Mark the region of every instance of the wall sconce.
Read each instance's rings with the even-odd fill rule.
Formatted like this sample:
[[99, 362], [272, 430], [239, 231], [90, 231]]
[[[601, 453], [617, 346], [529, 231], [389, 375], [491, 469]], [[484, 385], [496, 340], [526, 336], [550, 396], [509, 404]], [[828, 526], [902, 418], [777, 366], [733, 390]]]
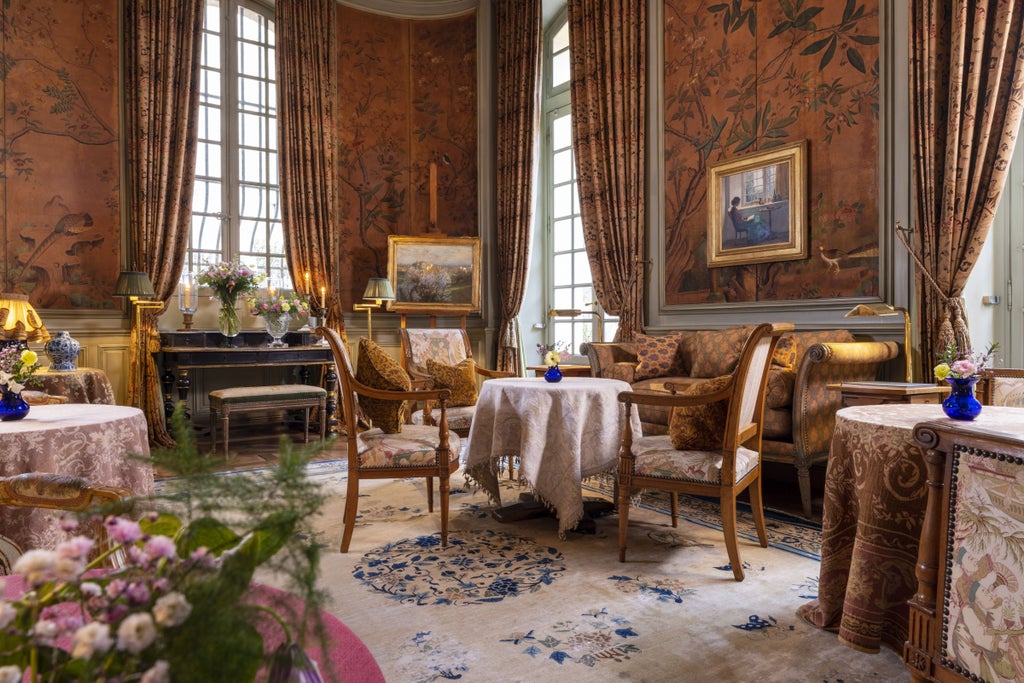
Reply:
[[179, 308], [183, 315], [183, 327], [178, 331], [192, 331], [193, 317], [197, 309], [198, 303], [198, 292], [197, 281], [194, 273], [188, 272], [182, 275], [178, 285], [178, 300]]
[[896, 315], [902, 313], [904, 320], [904, 344], [905, 366], [905, 382], [912, 383], [912, 371], [910, 337], [910, 330], [911, 326], [909, 312], [904, 307], [897, 307], [884, 303], [876, 304], [859, 304], [845, 314], [844, 317], [881, 316]]
[[395, 295], [389, 279], [385, 278], [369, 278], [363, 297], [363, 301], [371, 301], [374, 303], [360, 304], [353, 304], [353, 311], [366, 310], [367, 314], [367, 335], [372, 341], [372, 309], [379, 307], [385, 301], [395, 301]]
[[141, 397], [142, 377], [144, 377], [144, 365], [146, 342], [142, 333], [142, 309], [163, 309], [163, 302], [147, 299], [156, 295], [148, 274], [136, 271], [122, 271], [115, 285], [114, 296], [127, 298], [132, 309], [132, 328], [136, 338], [136, 353], [134, 362], [130, 362], [130, 368], [135, 371], [130, 374], [129, 393], [132, 405], [142, 408], [140, 397]]
[[28, 342], [47, 342], [51, 337], [41, 319], [29, 301], [28, 295], [17, 293], [0, 293], [0, 348], [14, 345], [23, 348], [28, 348]]

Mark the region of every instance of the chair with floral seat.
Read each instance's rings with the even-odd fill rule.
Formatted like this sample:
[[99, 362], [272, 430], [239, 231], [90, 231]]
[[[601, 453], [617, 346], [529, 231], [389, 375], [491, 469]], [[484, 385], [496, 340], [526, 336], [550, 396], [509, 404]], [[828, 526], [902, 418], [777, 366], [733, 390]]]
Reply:
[[[332, 351], [340, 380], [341, 403], [345, 425], [348, 463], [348, 482], [343, 522], [344, 528], [340, 551], [344, 553], [348, 551], [358, 509], [359, 483], [361, 479], [400, 478], [422, 478], [426, 480], [428, 511], [433, 512], [433, 478], [439, 479], [442, 548], [447, 546], [449, 515], [450, 475], [459, 468], [460, 438], [449, 431], [447, 419], [447, 403], [451, 392], [446, 389], [424, 390], [399, 390], [376, 388], [358, 380], [345, 345], [338, 334], [330, 328], [319, 327], [317, 333], [326, 339]], [[438, 407], [434, 425], [404, 425], [397, 418], [405, 401], [418, 401], [429, 400]], [[382, 402], [396, 405], [392, 418], [368, 429], [359, 426], [360, 401], [369, 404]], [[364, 338], [360, 345], [360, 354], [369, 353], [375, 346]], [[394, 367], [386, 369], [385, 374], [404, 373], [397, 361], [392, 361]], [[374, 411], [364, 410], [368, 414], [373, 421]]]
[[1024, 369], [991, 368], [982, 371], [977, 388], [978, 397], [982, 404], [1017, 407], [1024, 407]]
[[670, 392], [628, 391], [618, 395], [628, 414], [634, 404], [665, 406], [672, 409], [668, 434], [648, 436], [634, 435], [630, 421], [625, 421], [621, 440], [618, 484], [619, 560], [625, 562], [630, 496], [638, 489], [658, 489], [670, 492], [672, 526], [677, 526], [677, 493], [719, 497], [724, 536], [734, 577], [738, 581], [745, 579], [738, 548], [736, 525], [736, 496], [747, 489], [761, 547], [768, 546], [761, 494], [761, 445], [765, 393], [768, 369], [778, 338], [794, 329], [788, 322], [754, 326], [743, 344], [736, 369], [730, 374], [690, 384], [679, 394], [673, 386], [667, 386]]

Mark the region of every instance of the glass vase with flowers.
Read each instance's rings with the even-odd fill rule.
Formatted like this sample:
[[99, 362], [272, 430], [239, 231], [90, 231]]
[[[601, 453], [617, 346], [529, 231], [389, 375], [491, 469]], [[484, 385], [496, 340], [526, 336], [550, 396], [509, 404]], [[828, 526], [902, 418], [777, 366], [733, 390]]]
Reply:
[[932, 369], [937, 380], [949, 382], [951, 390], [949, 396], [942, 402], [943, 410], [949, 418], [961, 420], [973, 420], [980, 414], [982, 406], [975, 395], [975, 386], [984, 370], [988, 368], [999, 345], [998, 342], [991, 343], [984, 352], [969, 354], [960, 353], [954, 343], [950, 342], [945, 348], [939, 358], [940, 362]]
[[281, 340], [288, 330], [292, 317], [308, 314], [310, 310], [308, 301], [303, 295], [293, 292], [279, 292], [269, 288], [264, 292], [251, 295], [247, 300], [250, 314], [264, 318], [266, 325], [266, 329], [272, 340], [268, 346], [275, 347], [282, 347], [287, 346]]
[[29, 413], [29, 406], [22, 396], [22, 392], [30, 382], [35, 381], [32, 376], [40, 366], [37, 353], [29, 349], [23, 349], [14, 344], [9, 344], [0, 349], [0, 421], [9, 421], [23, 419]]
[[212, 296], [222, 304], [218, 316], [218, 324], [221, 334], [230, 339], [238, 335], [241, 327], [237, 307], [239, 296], [254, 292], [265, 279], [265, 274], [257, 272], [251, 267], [231, 262], [222, 262], [214, 264], [207, 264], [197, 277], [198, 284], [211, 288]]

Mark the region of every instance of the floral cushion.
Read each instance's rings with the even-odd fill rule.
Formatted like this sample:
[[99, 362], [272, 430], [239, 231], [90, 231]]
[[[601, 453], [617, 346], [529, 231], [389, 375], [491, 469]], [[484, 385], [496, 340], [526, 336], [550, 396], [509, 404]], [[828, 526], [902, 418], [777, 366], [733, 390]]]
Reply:
[[[475, 406], [463, 406], [459, 407], [446, 408], [446, 420], [450, 430], [464, 433], [468, 433], [475, 411]], [[410, 417], [410, 423], [414, 425], [421, 425], [425, 424], [423, 410], [415, 410]], [[440, 413], [436, 407], [433, 407], [431, 413], [432, 419], [435, 421], [439, 419]]]
[[[673, 409], [669, 424], [669, 436], [674, 449], [712, 450], [721, 448], [728, 411], [728, 399], [692, 406], [678, 406]], [[729, 386], [732, 380], [731, 374], [709, 380], [693, 383], [681, 393], [687, 396], [701, 396], [717, 392]]]
[[684, 355], [688, 360], [690, 377], [714, 378], [729, 374], [735, 370], [744, 343], [749, 336], [754, 326], [748, 325], [719, 330], [702, 330], [688, 336], [684, 343]]
[[[360, 468], [369, 468], [413, 467], [418, 466], [428, 467], [436, 466], [436, 448], [438, 441], [438, 431], [436, 427], [427, 426], [407, 425], [400, 435], [383, 433], [380, 429], [372, 429], [357, 435], [357, 445]], [[450, 460], [457, 460], [461, 449], [461, 441], [457, 434], [449, 432]]]
[[783, 335], [777, 343], [771, 362], [772, 367], [776, 367], [784, 369], [795, 369], [797, 362], [797, 346], [796, 339], [789, 335]]
[[[720, 484], [723, 456], [720, 451], [688, 450], [679, 450], [674, 448], [668, 435], [659, 436], [641, 437], [633, 441], [632, 450], [635, 456], [634, 473], [638, 475], [672, 479], [680, 479]], [[759, 459], [758, 452], [740, 446], [736, 451], [735, 481], [739, 481], [757, 466]]]
[[656, 377], [687, 375], [680, 345], [680, 338], [676, 335], [653, 336], [637, 333], [635, 337], [635, 341], [638, 363], [634, 376], [634, 381]]
[[472, 359], [468, 358], [455, 365], [451, 365], [439, 362], [432, 359], [427, 359], [426, 364], [427, 373], [434, 379], [434, 389], [448, 389], [452, 392], [447, 406], [475, 406], [478, 396], [475, 374], [475, 365]]
[[406, 336], [409, 344], [408, 355], [409, 370], [415, 374], [429, 374], [426, 365], [426, 359], [434, 359], [450, 365], [455, 365], [467, 358], [464, 337], [461, 329], [437, 328], [411, 328], [406, 330]]
[[[401, 365], [376, 344], [365, 337], [359, 340], [356, 378], [359, 382], [378, 389], [398, 391], [411, 391], [411, 381], [407, 373], [402, 369]], [[384, 400], [360, 396], [359, 404], [366, 417], [377, 427], [388, 434], [401, 432], [405, 406], [405, 401]]]

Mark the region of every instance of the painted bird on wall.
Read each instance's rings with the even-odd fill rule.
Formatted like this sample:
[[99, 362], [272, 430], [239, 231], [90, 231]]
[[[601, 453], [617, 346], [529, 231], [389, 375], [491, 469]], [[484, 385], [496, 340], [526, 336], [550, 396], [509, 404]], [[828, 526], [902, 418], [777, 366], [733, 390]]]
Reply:
[[818, 246], [820, 258], [827, 263], [827, 272], [830, 274], [838, 274], [840, 271], [840, 261], [857, 258], [878, 257], [878, 245], [875, 243], [858, 247], [847, 251], [839, 249], [828, 249], [821, 245]]

